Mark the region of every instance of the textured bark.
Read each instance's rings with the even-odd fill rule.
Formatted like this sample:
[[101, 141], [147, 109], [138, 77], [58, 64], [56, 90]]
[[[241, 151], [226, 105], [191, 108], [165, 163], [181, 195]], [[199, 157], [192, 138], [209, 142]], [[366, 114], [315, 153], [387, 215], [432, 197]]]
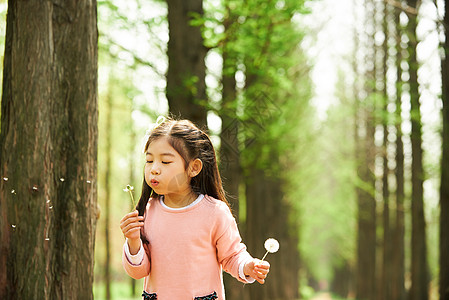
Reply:
[[392, 299], [405, 300], [405, 288], [404, 284], [405, 264], [405, 243], [404, 239], [405, 233], [404, 206], [404, 148], [402, 140], [402, 111], [401, 107], [402, 103], [402, 74], [401, 63], [403, 59], [402, 54], [403, 50], [400, 43], [402, 32], [399, 20], [400, 10], [396, 9], [394, 13], [395, 17], [396, 31], [396, 48], [397, 52], [396, 63], [397, 74], [396, 93], [395, 129], [396, 131], [396, 157], [395, 155], [396, 166], [394, 171], [396, 180], [396, 189], [395, 193], [396, 199], [396, 209], [394, 226], [393, 231], [394, 246], [392, 252], [393, 257], [392, 268], [393, 272], [392, 277], [392, 290], [391, 295]]
[[113, 89], [113, 80], [110, 76], [109, 84], [109, 88], [107, 97], [105, 119], [106, 123], [105, 138], [106, 138], [105, 145], [105, 170], [104, 177], [105, 199], [104, 208], [105, 212], [104, 225], [105, 242], [104, 269], [105, 293], [105, 297], [107, 300], [111, 299], [111, 272], [110, 267], [111, 263], [110, 242], [110, 214], [111, 192], [112, 160], [112, 129]]
[[[422, 157], [423, 157], [422, 142], [422, 129], [420, 108], [418, 78], [418, 63], [416, 53], [418, 43], [416, 34], [417, 20], [417, 16], [410, 13], [408, 15], [407, 33], [409, 40], [408, 53], [410, 97], [411, 107], [411, 124], [412, 168], [411, 172], [412, 188], [412, 201], [411, 206], [412, 210], [411, 261], [411, 279], [410, 300], [424, 300], [428, 299], [428, 284], [429, 278], [427, 260], [426, 237], [426, 227], [424, 213], [423, 188], [424, 175]], [[417, 8], [417, 0], [408, 0], [407, 3], [410, 7]]]
[[205, 58], [207, 50], [203, 44], [203, 40], [200, 27], [191, 25], [192, 17], [193, 14], [203, 15], [202, 0], [167, 0], [168, 10], [169, 35], [168, 50], [169, 65], [168, 65], [166, 94], [168, 99], [170, 112], [176, 117], [186, 118], [205, 129], [207, 113], [206, 107], [207, 101], [205, 79]]
[[442, 60], [441, 64], [442, 68], [442, 101], [443, 105], [442, 112], [442, 121], [443, 125], [442, 138], [441, 180], [440, 193], [440, 207], [441, 211], [440, 218], [440, 242], [439, 247], [440, 257], [439, 261], [440, 265], [439, 286], [439, 300], [449, 300], [449, 167], [448, 169], [449, 163], [449, 1], [445, 0], [444, 30], [445, 36], [444, 51], [445, 55]]
[[[221, 144], [219, 153], [220, 157], [220, 162], [219, 166], [224, 188], [234, 216], [239, 224], [241, 232], [243, 228], [241, 221], [239, 223], [239, 189], [241, 176], [239, 140], [238, 139], [239, 123], [235, 116], [237, 115], [236, 106], [236, 84], [235, 75], [237, 66], [235, 57], [230, 45], [232, 42], [233, 35], [229, 32], [232, 25], [235, 21], [235, 17], [230, 9], [228, 11], [228, 18], [224, 21], [225, 31], [228, 37], [223, 44], [222, 53], [223, 62], [222, 83], [222, 108], [220, 111], [220, 117], [222, 121], [222, 129], [220, 135]], [[230, 300], [241, 300], [245, 299], [245, 294], [244, 286], [229, 275], [225, 273], [224, 281], [226, 292], [226, 298]]]
[[388, 165], [388, 142], [390, 113], [388, 112], [389, 98], [387, 91], [387, 64], [389, 49], [388, 45], [390, 34], [388, 28], [388, 22], [390, 19], [390, 13], [388, 3], [382, 3], [383, 7], [382, 30], [385, 36], [382, 47], [382, 88], [381, 92], [383, 100], [382, 115], [383, 138], [382, 153], [381, 152], [383, 163], [382, 186], [383, 212], [382, 218], [383, 224], [382, 263], [381, 284], [381, 288], [378, 293], [378, 299], [385, 300], [394, 300], [391, 296], [392, 271], [392, 245], [393, 247], [392, 232], [390, 222], [390, 203], [389, 180], [390, 171]]
[[96, 215], [97, 101], [97, 45], [96, 0], [48, 1], [19, 1], [9, 0], [8, 7], [1, 120], [0, 149], [0, 170], [1, 174], [0, 189], [0, 273], [0, 299], [92, 299], [93, 261]]
[[[376, 205], [374, 196], [375, 190], [374, 164], [376, 153], [376, 149], [374, 141], [374, 133], [375, 129], [374, 118], [374, 101], [371, 96], [374, 92], [373, 87], [375, 69], [370, 69], [365, 71], [365, 84], [364, 88], [367, 96], [361, 104], [359, 114], [356, 120], [356, 147], [357, 171], [359, 179], [359, 183], [356, 190], [358, 204], [357, 229], [357, 255], [356, 278], [356, 293], [357, 299], [364, 300], [376, 300]], [[367, 2], [367, 25], [374, 25], [374, 2], [371, 0]], [[365, 45], [367, 50], [374, 49], [374, 33], [368, 33], [367, 45]], [[374, 53], [367, 52], [366, 56], [366, 60], [367, 65], [375, 66]]]
[[251, 254], [256, 257], [260, 258], [265, 254], [264, 241], [269, 237], [275, 237], [280, 242], [280, 248], [278, 252], [274, 254], [269, 254], [266, 259], [271, 265], [269, 277], [264, 286], [257, 284], [253, 284], [247, 287], [250, 292], [250, 299], [258, 299], [262, 300], [275, 299], [299, 299], [298, 291], [299, 289], [298, 284], [299, 256], [297, 248], [298, 238], [297, 226], [289, 226], [289, 213], [291, 210], [283, 198], [282, 185], [282, 181], [274, 176], [269, 176], [263, 170], [256, 168], [251, 168], [249, 175], [246, 179], [247, 183], [246, 187], [247, 209], [247, 230], [246, 241]]

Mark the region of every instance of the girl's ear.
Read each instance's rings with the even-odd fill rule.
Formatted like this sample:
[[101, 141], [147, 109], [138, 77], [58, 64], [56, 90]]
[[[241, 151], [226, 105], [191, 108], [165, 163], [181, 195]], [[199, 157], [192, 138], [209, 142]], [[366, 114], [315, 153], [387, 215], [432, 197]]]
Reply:
[[203, 165], [201, 160], [198, 158], [194, 159], [196, 160], [191, 161], [189, 165], [189, 169], [188, 173], [191, 178], [195, 177], [196, 176], [201, 172], [202, 168]]

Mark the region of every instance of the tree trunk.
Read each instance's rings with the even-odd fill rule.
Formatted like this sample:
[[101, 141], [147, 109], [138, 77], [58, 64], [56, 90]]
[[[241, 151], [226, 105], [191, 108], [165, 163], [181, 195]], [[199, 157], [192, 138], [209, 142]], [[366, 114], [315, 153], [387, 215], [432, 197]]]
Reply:
[[[374, 133], [375, 129], [374, 118], [374, 97], [373, 82], [375, 82], [374, 69], [375, 63], [373, 54], [369, 52], [366, 56], [367, 65], [372, 65], [372, 69], [366, 70], [365, 78], [365, 88], [367, 97], [361, 107], [360, 115], [357, 121], [359, 129], [356, 138], [358, 147], [356, 157], [357, 157], [358, 175], [360, 182], [357, 187], [358, 209], [357, 253], [356, 288], [356, 293], [357, 299], [364, 300], [372, 300], [376, 299], [376, 213], [376, 205], [374, 196], [375, 190], [374, 164], [376, 152], [374, 140]], [[374, 5], [373, 1], [368, 1], [367, 10], [367, 23], [374, 24]], [[368, 33], [366, 49], [374, 49], [373, 33]]]
[[393, 259], [392, 263], [393, 267], [392, 282], [391, 289], [392, 287], [391, 299], [405, 300], [405, 290], [404, 281], [405, 267], [404, 240], [405, 232], [404, 209], [404, 148], [402, 140], [402, 99], [402, 74], [401, 63], [403, 59], [402, 54], [403, 50], [401, 46], [402, 29], [399, 20], [400, 10], [395, 8], [396, 40], [396, 48], [397, 52], [396, 63], [397, 76], [396, 89], [396, 102], [395, 121], [396, 139], [395, 143], [396, 147], [396, 157], [395, 155], [396, 166], [394, 171], [396, 180], [396, 210], [394, 227], [393, 232], [394, 246], [392, 251]]
[[[426, 229], [424, 213], [423, 190], [423, 184], [424, 176], [422, 158], [422, 129], [419, 96], [419, 92], [417, 76], [418, 72], [418, 64], [416, 54], [417, 45], [418, 43], [416, 34], [417, 20], [417, 16], [408, 12], [407, 34], [409, 39], [408, 51], [409, 55], [408, 59], [410, 80], [409, 78], [411, 109], [411, 123], [412, 127], [411, 132], [412, 160], [412, 202], [411, 206], [412, 210], [412, 224], [411, 247], [412, 256], [411, 259], [411, 281], [410, 300], [424, 300], [428, 299], [428, 273], [426, 243]], [[417, 8], [417, 0], [408, 0], [407, 2], [410, 7]]]
[[113, 90], [112, 92], [113, 84], [112, 76], [110, 77], [107, 97], [106, 102], [106, 112], [105, 119], [106, 123], [105, 130], [105, 169], [104, 179], [105, 193], [105, 208], [104, 206], [105, 214], [104, 227], [105, 241], [105, 254], [104, 269], [105, 291], [106, 298], [107, 300], [111, 299], [111, 281], [110, 266], [111, 262], [110, 245], [110, 214], [111, 186], [112, 152], [112, 128]]
[[203, 11], [202, 0], [167, 0], [168, 10], [169, 35], [168, 50], [168, 58], [169, 62], [167, 76], [167, 86], [166, 91], [170, 112], [176, 117], [182, 117], [190, 120], [204, 129], [207, 123], [207, 111], [206, 107], [207, 101], [205, 78], [206, 69], [205, 62], [205, 58], [207, 51], [204, 45], [200, 26], [191, 26], [192, 14], [203, 15]]
[[281, 189], [282, 181], [274, 176], [268, 176], [265, 171], [258, 168], [251, 168], [249, 175], [246, 179], [247, 183], [246, 187], [247, 207], [247, 230], [246, 241], [251, 254], [255, 257], [262, 258], [265, 252], [264, 245], [265, 240], [269, 237], [274, 237], [280, 242], [280, 248], [278, 252], [273, 254], [269, 254], [266, 259], [271, 265], [269, 277], [264, 286], [257, 284], [248, 286], [250, 293], [250, 298], [259, 300], [272, 299], [298, 299], [298, 285], [299, 255], [297, 249], [298, 238], [297, 226], [290, 226], [288, 222], [290, 209], [283, 198], [283, 193]]
[[1, 178], [0, 183], [0, 271], [0, 299], [92, 299], [93, 266], [96, 214], [97, 102], [97, 46], [96, 1], [77, 0], [57, 1], [19, 1], [9, 0], [8, 8], [3, 88], [1, 108], [0, 161]]
[[[237, 103], [236, 83], [235, 76], [237, 65], [235, 54], [232, 50], [230, 45], [232, 42], [233, 34], [227, 34], [227, 38], [223, 44], [222, 53], [223, 62], [222, 79], [222, 107], [220, 111], [220, 115], [222, 122], [222, 129], [220, 135], [221, 144], [219, 153], [220, 157], [220, 171], [223, 181], [223, 185], [227, 195], [227, 199], [231, 206], [233, 214], [239, 224], [239, 228], [243, 233], [242, 222], [239, 222], [239, 189], [241, 176], [239, 140], [238, 141], [239, 122], [237, 118], [237, 111], [236, 107]], [[230, 300], [241, 300], [245, 299], [245, 287], [228, 274], [224, 274], [224, 282], [226, 289], [226, 297]], [[235, 17], [230, 9], [228, 11], [228, 17], [224, 22], [225, 32], [228, 32], [235, 21]]]
[[445, 55], [442, 59], [441, 65], [442, 71], [442, 102], [443, 106], [442, 111], [442, 121], [443, 125], [442, 138], [441, 178], [440, 193], [440, 207], [441, 211], [440, 218], [440, 243], [439, 247], [440, 257], [439, 294], [440, 300], [449, 300], [449, 167], [448, 169], [449, 163], [449, 1], [445, 0], [445, 14], [443, 24], [444, 24], [445, 42], [443, 47]]
[[389, 180], [390, 171], [388, 165], [388, 146], [389, 142], [388, 140], [390, 120], [390, 115], [388, 111], [389, 99], [387, 91], [387, 64], [389, 49], [388, 43], [390, 34], [388, 28], [388, 22], [390, 19], [389, 5], [384, 2], [383, 7], [382, 30], [385, 36], [382, 47], [382, 88], [381, 92], [383, 101], [381, 124], [383, 128], [383, 142], [382, 149], [383, 171], [382, 178], [383, 220], [383, 234], [382, 273], [381, 288], [378, 294], [378, 298], [382, 300], [393, 300], [391, 297], [392, 267], [392, 245], [393, 245], [390, 222], [390, 203]]

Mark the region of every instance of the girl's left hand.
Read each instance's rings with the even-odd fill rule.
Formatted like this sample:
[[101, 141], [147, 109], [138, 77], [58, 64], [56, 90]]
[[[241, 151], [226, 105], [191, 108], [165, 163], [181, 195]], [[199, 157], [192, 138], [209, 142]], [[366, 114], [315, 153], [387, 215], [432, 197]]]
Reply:
[[253, 259], [253, 260], [245, 264], [243, 271], [246, 276], [250, 276], [261, 284], [264, 284], [266, 278], [269, 271], [270, 265], [267, 261], [262, 261], [258, 259]]

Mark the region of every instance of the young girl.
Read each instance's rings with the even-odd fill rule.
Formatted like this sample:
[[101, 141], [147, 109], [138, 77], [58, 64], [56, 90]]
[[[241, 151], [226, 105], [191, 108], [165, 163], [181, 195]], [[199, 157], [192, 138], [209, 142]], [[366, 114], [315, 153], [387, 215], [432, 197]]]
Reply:
[[185, 120], [180, 121], [168, 120], [158, 125], [151, 133], [145, 146], [146, 160], [142, 193], [135, 211], [123, 216], [120, 226], [126, 239], [123, 252], [123, 267], [130, 276], [137, 279], [145, 277], [143, 299], [173, 300], [212, 299], [225, 299], [222, 275], [222, 269], [244, 283], [258, 282], [263, 284], [270, 267], [268, 262], [252, 258], [243, 244], [235, 221], [225, 197], [217, 165], [215, 152], [209, 137], [190, 122]]

